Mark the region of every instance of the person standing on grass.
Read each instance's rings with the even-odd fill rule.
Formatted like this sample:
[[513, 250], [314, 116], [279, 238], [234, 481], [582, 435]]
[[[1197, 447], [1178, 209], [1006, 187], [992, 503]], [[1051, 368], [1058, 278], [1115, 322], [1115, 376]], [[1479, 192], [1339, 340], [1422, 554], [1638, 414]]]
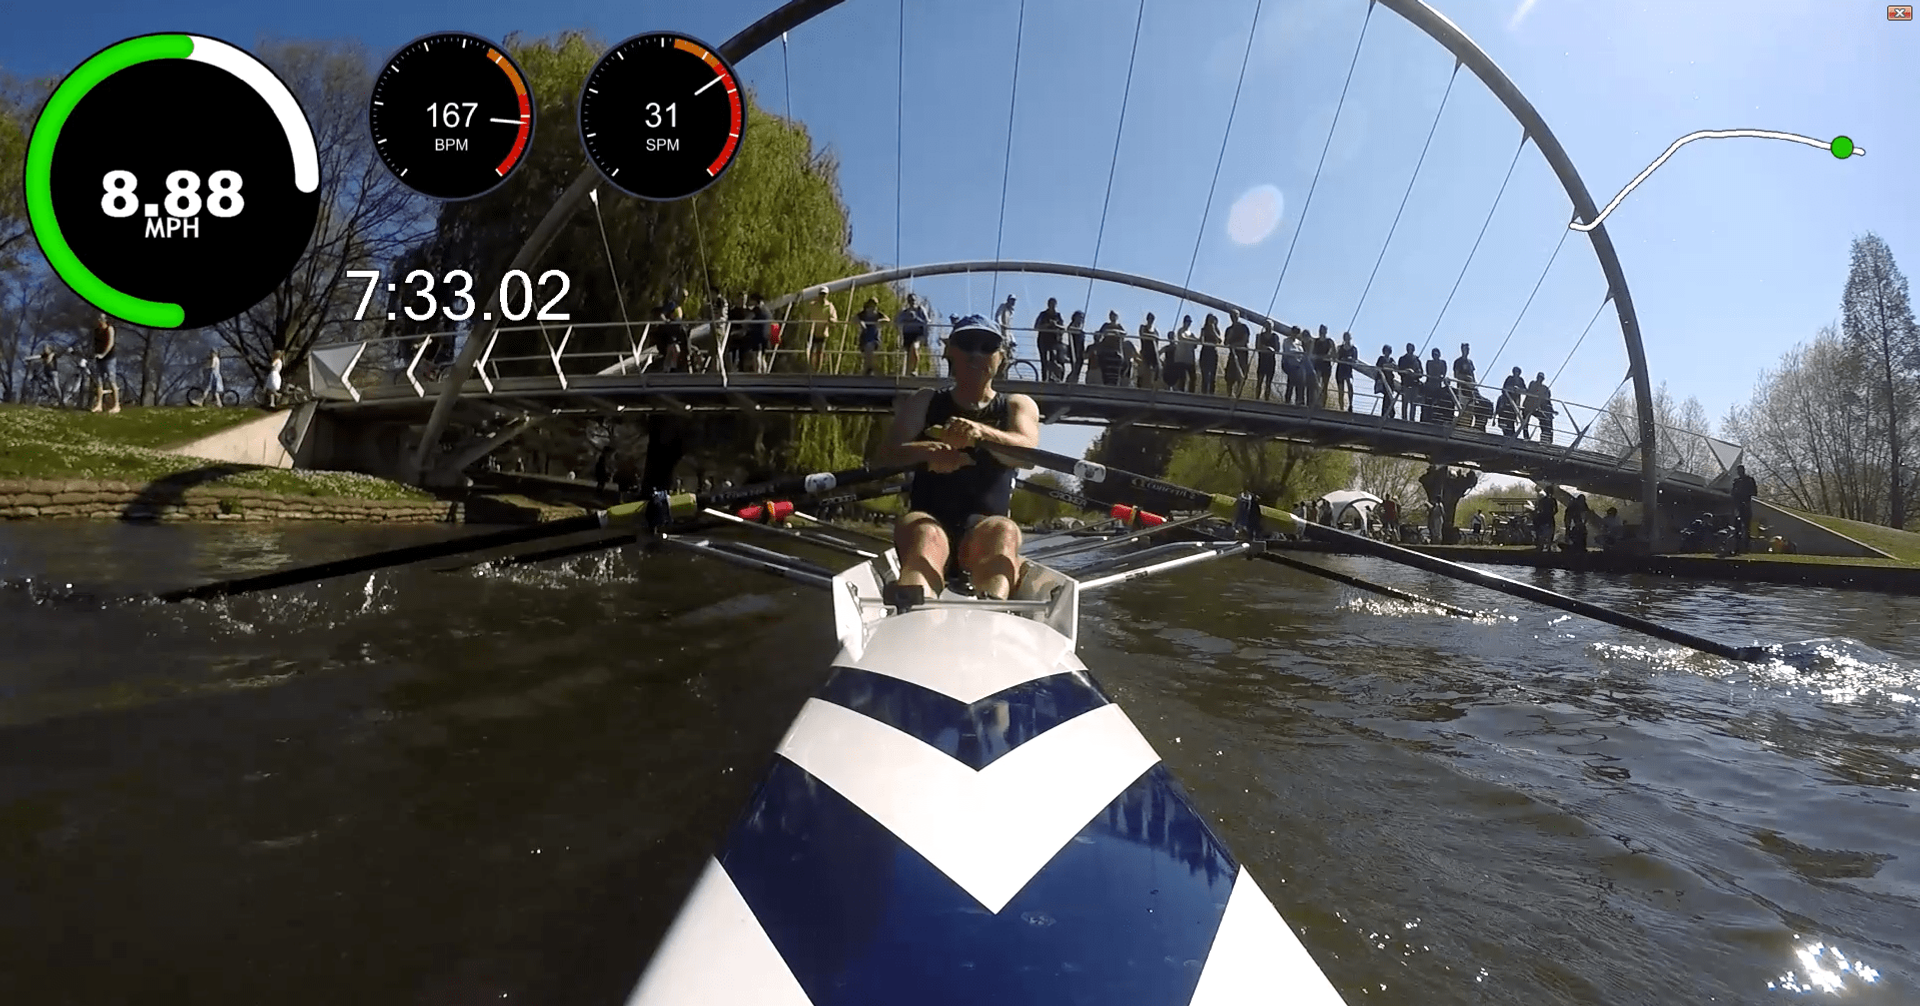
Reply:
[[268, 408], [277, 408], [279, 394], [283, 386], [284, 352], [276, 351], [271, 358], [269, 370], [266, 379], [268, 403]]
[[1751, 546], [1750, 534], [1753, 517], [1752, 503], [1757, 491], [1757, 483], [1746, 471], [1743, 464], [1736, 464], [1733, 469], [1735, 477], [1732, 483], [1731, 490], [1736, 522], [1735, 541], [1738, 552], [1747, 553]]
[[207, 398], [203, 400], [203, 405], [208, 400], [216, 407], [221, 406], [224, 387], [220, 355], [217, 347], [210, 350], [208, 361], [208, 381]]
[[115, 359], [117, 349], [114, 329], [105, 313], [98, 316], [94, 329], [93, 340], [93, 350], [96, 378], [96, 400], [90, 412], [102, 412], [106, 395], [113, 395], [113, 406], [105, 411], [119, 414], [121, 407]]

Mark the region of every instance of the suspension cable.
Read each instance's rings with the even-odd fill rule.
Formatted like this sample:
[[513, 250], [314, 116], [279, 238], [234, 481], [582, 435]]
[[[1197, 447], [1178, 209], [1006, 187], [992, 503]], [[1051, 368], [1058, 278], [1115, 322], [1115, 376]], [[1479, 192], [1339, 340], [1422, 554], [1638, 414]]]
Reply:
[[[1570, 229], [1563, 227], [1559, 241], [1537, 280], [1533, 289], [1502, 342], [1488, 362], [1488, 373], [1493, 373], [1501, 355], [1520, 325], [1543, 283], [1566, 240]], [[1426, 346], [1422, 345], [1421, 352], [1425, 352]], [[1429, 342], [1432, 336], [1430, 332]]]
[[1235, 90], [1207, 198], [1183, 287], [1182, 297], [1172, 317], [1180, 317], [1184, 310], [1186, 288], [1190, 288], [1199, 250], [1203, 242], [1206, 225], [1237, 111], [1237, 105], [1244, 83], [1244, 79], [1257, 29], [1258, 21], [1264, 0], [1256, 0], [1256, 5]]
[[[1093, 268], [1098, 267], [1104, 236], [1104, 229], [1107, 219], [1130, 96], [1131, 81], [1137, 59], [1138, 47], [1144, 16], [1145, 0], [1140, 0], [1137, 11], [1135, 30], [1123, 94], [1110, 168], [1092, 263]], [[1091, 293], [1096, 282], [1089, 277], [1083, 312], [1090, 310]]]
[[786, 117], [789, 123], [793, 123], [791, 101], [790, 63], [788, 49], [788, 38], [787, 33], [783, 31], [781, 35], [783, 62], [783, 93], [786, 109]]
[[[631, 321], [620, 285], [601, 211], [597, 186], [590, 193], [600, 234], [607, 259], [611, 279], [615, 288], [616, 299], [619, 303], [629, 342], [637, 347], [633, 337]], [[636, 360], [638, 357], [638, 348], [636, 348]]]
[[1612, 293], [1609, 291], [1582, 333], [1555, 374], [1551, 384], [1557, 384], [1561, 375], [1601, 314], [1612, 300]]
[[1370, 22], [1375, 3], [1369, 0], [1368, 8], [1336, 109], [1334, 117], [1314, 174], [1279, 275], [1265, 313], [1271, 317], [1278, 294], [1287, 272], [1305, 222], [1338, 123]]
[[1390, 246], [1392, 238], [1413, 190], [1425, 158], [1449, 100], [1452, 87], [1457, 80], [1458, 72], [1462, 65], [1457, 58], [1455, 66], [1437, 109], [1428, 134], [1388, 233], [1348, 325], [1346, 331], [1351, 332], [1363, 307], [1379, 269]]
[[[895, 268], [899, 268], [902, 262], [901, 256], [903, 163], [904, 81], [905, 0], [899, 0], [899, 36], [897, 50], [896, 109], [896, 240]], [[911, 276], [908, 283], [911, 289]]]
[[[1003, 183], [1000, 203], [999, 220], [996, 242], [995, 261], [1000, 262], [1004, 230], [1006, 201], [1010, 171], [1010, 162], [1020, 65], [1020, 59], [1023, 41], [1025, 0], [1021, 0], [1017, 17], [1016, 44], [1013, 62], [1012, 84], [1010, 92], [1007, 139], [1003, 165]], [[993, 308], [997, 308], [997, 289], [1000, 273], [995, 270], [991, 298]]]
[[1444, 302], [1422, 347], [1421, 353], [1431, 341], [1463, 280], [1501, 202], [1520, 155], [1526, 147], [1530, 138], [1523, 128], [1522, 138], [1510, 163], [1503, 181], [1490, 209], [1449, 294]]

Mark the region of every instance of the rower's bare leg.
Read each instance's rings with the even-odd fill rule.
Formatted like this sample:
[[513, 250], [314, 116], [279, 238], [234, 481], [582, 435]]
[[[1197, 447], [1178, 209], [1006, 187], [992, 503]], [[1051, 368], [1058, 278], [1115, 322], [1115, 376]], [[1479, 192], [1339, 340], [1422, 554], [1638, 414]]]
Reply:
[[1021, 534], [1017, 525], [1007, 517], [991, 516], [983, 520], [968, 531], [960, 546], [961, 565], [969, 572], [977, 595], [984, 598], [1007, 599], [1019, 580]]
[[950, 547], [945, 530], [932, 515], [916, 510], [897, 520], [894, 530], [894, 542], [901, 568], [896, 582], [903, 586], [920, 586], [930, 598], [940, 593], [944, 586], [944, 578]]

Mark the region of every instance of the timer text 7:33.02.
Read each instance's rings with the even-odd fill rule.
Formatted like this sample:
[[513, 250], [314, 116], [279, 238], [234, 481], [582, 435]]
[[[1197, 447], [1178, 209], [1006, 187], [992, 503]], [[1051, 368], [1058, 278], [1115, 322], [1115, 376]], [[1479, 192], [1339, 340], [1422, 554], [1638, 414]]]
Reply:
[[[440, 279], [426, 269], [416, 269], [406, 274], [403, 311], [407, 318], [416, 321], [429, 321], [437, 315], [450, 322], [462, 322], [473, 318], [477, 305], [472, 293], [475, 278], [466, 270], [452, 270]], [[525, 271], [515, 269], [506, 273], [496, 291], [501, 319], [518, 322], [533, 314], [537, 321], [569, 321], [569, 313], [553, 310], [570, 291], [570, 280], [565, 272], [556, 269], [543, 272], [536, 284]], [[349, 278], [362, 279], [367, 283], [353, 320], [362, 320], [375, 292], [380, 286], [379, 270], [350, 270], [346, 274]], [[559, 288], [535, 310], [535, 288], [545, 291], [556, 280]], [[443, 306], [435, 292], [440, 283], [446, 287], [440, 292], [452, 299]], [[390, 293], [401, 292], [399, 284], [387, 283], [384, 288]], [[493, 311], [487, 310], [480, 313], [481, 320], [493, 320]], [[386, 320], [398, 320], [396, 314], [389, 312]]]

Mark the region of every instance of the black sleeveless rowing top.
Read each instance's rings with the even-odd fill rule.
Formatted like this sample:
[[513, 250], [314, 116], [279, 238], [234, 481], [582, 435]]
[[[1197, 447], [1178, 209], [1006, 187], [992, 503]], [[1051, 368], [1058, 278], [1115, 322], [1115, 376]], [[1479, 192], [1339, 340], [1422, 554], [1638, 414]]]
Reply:
[[[914, 473], [910, 501], [912, 510], [927, 512], [949, 527], [963, 530], [968, 518], [977, 515], [1009, 515], [1015, 471], [978, 446], [967, 449], [974, 463], [950, 473], [936, 473], [922, 468]], [[964, 410], [953, 399], [951, 386], [936, 393], [927, 407], [925, 426], [915, 440], [935, 439], [926, 431], [957, 415], [1002, 430], [1010, 429], [1008, 396], [998, 393], [979, 410]]]

